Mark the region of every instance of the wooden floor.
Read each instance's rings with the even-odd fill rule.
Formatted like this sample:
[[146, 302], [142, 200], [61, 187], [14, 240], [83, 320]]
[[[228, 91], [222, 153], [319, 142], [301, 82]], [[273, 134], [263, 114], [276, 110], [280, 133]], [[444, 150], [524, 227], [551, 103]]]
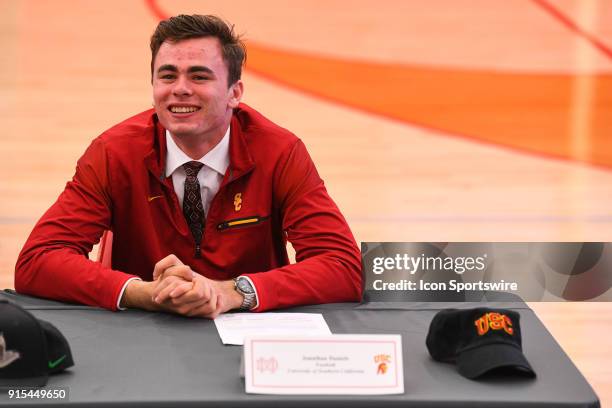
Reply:
[[[0, 44], [2, 51], [0, 75], [0, 287], [11, 287], [15, 260], [34, 223], [51, 204], [74, 172], [76, 160], [95, 136], [122, 119], [151, 106], [148, 39], [161, 13], [213, 13], [231, 20], [247, 37], [252, 54], [244, 78], [246, 88], [245, 101], [304, 140], [329, 190], [347, 218], [358, 241], [612, 241], [612, 88], [612, 3], [604, 1], [512, 0], [354, 1], [350, 11], [341, 0], [290, 2], [275, 0], [258, 2], [236, 1], [28, 1], [0, 0]], [[531, 303], [534, 310], [594, 388], [604, 406], [612, 405], [612, 353], [607, 343], [612, 331], [611, 303]]]

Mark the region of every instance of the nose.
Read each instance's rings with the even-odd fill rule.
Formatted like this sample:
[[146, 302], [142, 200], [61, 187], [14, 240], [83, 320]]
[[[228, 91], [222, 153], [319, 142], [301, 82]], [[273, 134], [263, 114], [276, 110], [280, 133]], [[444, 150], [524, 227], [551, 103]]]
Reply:
[[175, 82], [174, 85], [173, 90], [173, 94], [176, 96], [190, 96], [193, 92], [193, 91], [189, 82], [187, 78], [183, 76], [179, 76]]

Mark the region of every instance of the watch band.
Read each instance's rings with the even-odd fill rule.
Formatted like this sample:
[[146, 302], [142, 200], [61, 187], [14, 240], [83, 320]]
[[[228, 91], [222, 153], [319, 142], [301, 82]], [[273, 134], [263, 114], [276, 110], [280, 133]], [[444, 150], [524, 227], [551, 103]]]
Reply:
[[249, 280], [244, 277], [240, 276], [233, 279], [236, 291], [243, 296], [243, 300], [239, 310], [249, 310], [255, 306], [256, 301], [256, 297], [254, 289], [251, 284]]

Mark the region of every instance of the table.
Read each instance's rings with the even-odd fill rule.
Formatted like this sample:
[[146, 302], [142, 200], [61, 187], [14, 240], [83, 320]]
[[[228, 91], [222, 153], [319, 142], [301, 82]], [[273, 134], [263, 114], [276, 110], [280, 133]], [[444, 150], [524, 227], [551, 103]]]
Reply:
[[[73, 407], [97, 405], [101, 406], [194, 407], [268, 407], [272, 404], [295, 407], [466, 407], [599, 407], [599, 400], [590, 386], [529, 307], [521, 302], [455, 303], [429, 302], [370, 302], [359, 304], [334, 304], [299, 307], [283, 311], [322, 313], [333, 333], [401, 334], [403, 343], [405, 394], [390, 396], [279, 396], [246, 394], [239, 370], [242, 347], [222, 345], [212, 321], [134, 310], [118, 312], [33, 298], [4, 292], [0, 296], [20, 304], [39, 318], [50, 321], [60, 329], [70, 343], [76, 365], [67, 372], [49, 377], [48, 389], [66, 387], [69, 391], [68, 406]], [[471, 381], [459, 375], [454, 365], [435, 362], [430, 357], [424, 344], [430, 321], [438, 310], [448, 307], [465, 308], [485, 306], [515, 309], [520, 313], [524, 352], [538, 376], [535, 380], [494, 378], [482, 381]], [[3, 393], [0, 397], [0, 406], [15, 406], [38, 405], [52, 402], [33, 400], [16, 402]]]

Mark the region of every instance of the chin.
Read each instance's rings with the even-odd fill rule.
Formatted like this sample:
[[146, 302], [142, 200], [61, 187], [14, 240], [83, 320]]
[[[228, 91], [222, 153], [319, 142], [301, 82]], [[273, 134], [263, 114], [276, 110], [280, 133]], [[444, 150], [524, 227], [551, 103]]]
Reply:
[[195, 129], [188, 128], [182, 127], [170, 127], [172, 128], [168, 128], [168, 129], [172, 135], [179, 137], [188, 137], [191, 135], [196, 134]]
[[[195, 124], [179, 123], [175, 123], [169, 122], [168, 126], [164, 126], [173, 134], [177, 134], [175, 135], [182, 134], [197, 133], [199, 127]], [[163, 123], [162, 121], [162, 125], [164, 125]]]

